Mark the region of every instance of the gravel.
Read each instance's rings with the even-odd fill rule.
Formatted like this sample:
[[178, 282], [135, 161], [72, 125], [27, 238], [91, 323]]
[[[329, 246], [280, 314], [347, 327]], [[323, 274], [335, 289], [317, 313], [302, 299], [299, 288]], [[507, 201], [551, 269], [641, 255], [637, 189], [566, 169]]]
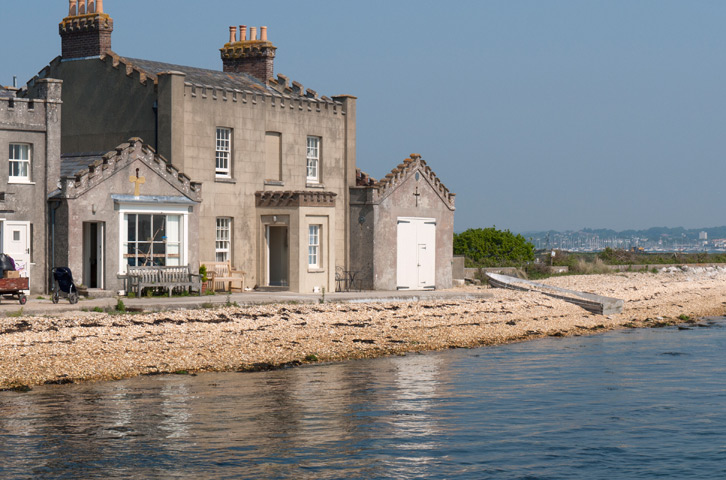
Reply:
[[405, 303], [371, 303], [283, 304], [176, 311], [145, 314], [114, 314], [87, 312], [73, 312], [50, 317], [8, 317], [0, 319], [0, 390], [41, 384], [109, 380], [147, 374], [258, 370], [321, 361], [325, 362], [448, 348], [494, 345], [550, 336], [586, 335], [617, 328], [659, 326], [684, 322], [687, 318], [723, 315], [726, 295], [726, 269], [683, 269], [668, 267], [657, 273], [623, 273], [604, 275], [554, 277], [543, 282], [550, 285], [625, 299], [624, 313], [605, 317], [590, 313], [574, 305], [536, 293], [478, 287], [461, 287], [474, 291], [486, 290], [493, 295], [485, 299], [424, 301]]

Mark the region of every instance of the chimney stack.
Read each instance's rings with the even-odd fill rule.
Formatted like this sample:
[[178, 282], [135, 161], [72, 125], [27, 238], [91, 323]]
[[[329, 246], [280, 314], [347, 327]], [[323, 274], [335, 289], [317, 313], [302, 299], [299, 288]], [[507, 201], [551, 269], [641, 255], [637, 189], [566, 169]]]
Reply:
[[62, 58], [67, 59], [98, 56], [111, 51], [111, 34], [113, 30], [113, 19], [103, 12], [103, 0], [69, 0], [69, 14], [59, 25], [59, 33], [62, 39]]
[[[234, 36], [230, 35], [230, 41], [220, 50], [223, 63], [223, 72], [245, 73], [255, 77], [265, 83], [274, 76], [274, 60], [276, 48], [267, 38], [267, 26], [260, 27], [260, 39], [257, 38], [257, 27], [250, 27], [249, 39], [247, 39], [247, 26], [240, 24], [239, 29], [240, 33], [239, 40]], [[231, 32], [236, 27], [229, 27]]]

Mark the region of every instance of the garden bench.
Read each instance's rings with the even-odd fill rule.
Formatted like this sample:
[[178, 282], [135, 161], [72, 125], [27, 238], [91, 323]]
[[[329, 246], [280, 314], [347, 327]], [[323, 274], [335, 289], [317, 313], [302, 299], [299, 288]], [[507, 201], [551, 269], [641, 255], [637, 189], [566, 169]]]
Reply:
[[206, 267], [208, 276], [213, 285], [213, 289], [216, 291], [218, 287], [225, 291], [244, 291], [245, 271], [233, 270], [231, 266], [230, 260], [222, 262], [210, 261], [204, 261], [200, 263]]
[[174, 288], [182, 288], [190, 292], [195, 291], [201, 295], [201, 278], [199, 274], [191, 272], [188, 265], [184, 266], [129, 266], [127, 269], [127, 276], [129, 283], [129, 291], [133, 291], [140, 297], [144, 288], [163, 288], [167, 290], [170, 297]]

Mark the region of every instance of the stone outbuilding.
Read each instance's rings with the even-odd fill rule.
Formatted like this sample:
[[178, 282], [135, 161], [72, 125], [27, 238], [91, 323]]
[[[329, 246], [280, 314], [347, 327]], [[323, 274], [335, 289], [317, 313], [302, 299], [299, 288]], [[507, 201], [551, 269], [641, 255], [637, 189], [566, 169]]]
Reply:
[[354, 285], [363, 289], [384, 290], [421, 290], [450, 288], [452, 284], [453, 234], [455, 203], [455, 195], [448, 190], [419, 154], [413, 154], [378, 182], [361, 171], [357, 172], [357, 186], [351, 189], [351, 232], [352, 270], [341, 274], [354, 279]]
[[194, 182], [138, 138], [133, 138], [112, 151], [102, 154], [66, 154], [62, 156], [60, 189], [50, 194], [52, 264], [70, 267], [77, 282], [82, 278], [87, 287], [123, 291], [126, 266], [143, 265], [198, 265], [198, 250], [197, 246], [199, 206], [201, 199], [201, 185]]
[[62, 81], [53, 79], [39, 79], [31, 86], [21, 89], [0, 87], [0, 152], [5, 152], [8, 164], [0, 170], [0, 251], [9, 255], [14, 259], [21, 276], [30, 278], [29, 282], [31, 293], [43, 293], [50, 284], [50, 274], [46, 264], [47, 244], [49, 236], [47, 195], [57, 188], [61, 148], [61, 101]]

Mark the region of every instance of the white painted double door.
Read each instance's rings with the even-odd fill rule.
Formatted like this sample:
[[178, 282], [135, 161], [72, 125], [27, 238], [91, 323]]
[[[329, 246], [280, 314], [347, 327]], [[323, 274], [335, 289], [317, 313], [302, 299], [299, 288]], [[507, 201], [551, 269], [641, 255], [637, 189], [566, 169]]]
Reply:
[[436, 234], [436, 222], [434, 218], [400, 217], [397, 223], [397, 289], [402, 290], [422, 290], [435, 288]]

